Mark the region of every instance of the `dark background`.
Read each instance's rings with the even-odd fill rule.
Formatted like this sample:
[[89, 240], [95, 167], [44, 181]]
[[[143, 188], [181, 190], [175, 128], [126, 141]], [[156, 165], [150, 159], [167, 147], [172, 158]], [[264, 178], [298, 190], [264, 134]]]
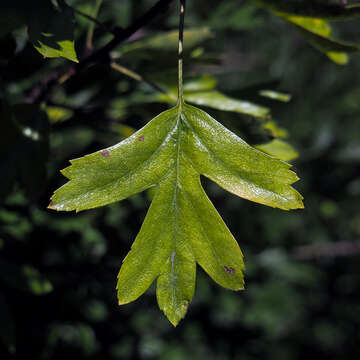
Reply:
[[[152, 92], [151, 88], [114, 71], [107, 64], [97, 64], [54, 90], [47, 104], [57, 104], [60, 117], [69, 117], [58, 122], [51, 113], [50, 149], [46, 164], [47, 176], [41, 175], [37, 195], [25, 193], [21, 179], [5, 194], [0, 210], [0, 359], [43, 359], [242, 359], [357, 359], [360, 354], [360, 273], [359, 269], [360, 237], [360, 120], [359, 54], [351, 55], [349, 65], [338, 66], [309, 45], [292, 27], [247, 1], [189, 0], [186, 27], [210, 26], [215, 36], [197, 46], [208, 56], [205, 64], [189, 59], [185, 69], [186, 75], [209, 74], [217, 77], [219, 88], [234, 96], [252, 99], [259, 82], [293, 95], [291, 103], [260, 100], [270, 108], [277, 123], [290, 133], [289, 141], [301, 155], [293, 163], [301, 180], [294, 185], [305, 197], [305, 209], [289, 212], [269, 208], [237, 198], [203, 179], [207, 192], [242, 248], [246, 264], [246, 290], [238, 293], [218, 287], [198, 266], [196, 292], [185, 319], [174, 329], [158, 308], [153, 287], [134, 303], [118, 307], [115, 288], [117, 272], [140, 227], [149, 205], [149, 196], [144, 193], [110, 206], [79, 213], [57, 213], [46, 209], [52, 192], [66, 181], [58, 171], [67, 166], [69, 160], [114, 144], [123, 138], [127, 126], [137, 129], [167, 107], [164, 103], [141, 103], [141, 96]], [[26, 42], [26, 33], [21, 29], [16, 32], [18, 52], [1, 65], [3, 90], [13, 103], [21, 102], [26, 91], [64, 60], [45, 60]], [[162, 51], [133, 52], [122, 59], [124, 65], [149, 78], [167, 71], [176, 77], [176, 51], [165, 57]], [[111, 25], [126, 26], [150, 7], [155, 1], [104, 1], [99, 19]], [[233, 113], [204, 109], [254, 144], [261, 139], [256, 120]], [[175, 2], [167, 14], [155, 18], [151, 24], [136, 34], [137, 39], [155, 32], [177, 29], [177, 7]], [[359, 20], [334, 25], [334, 36], [352, 41], [360, 40]], [[77, 15], [76, 40], [78, 54], [83, 52], [88, 22]], [[67, 2], [90, 14], [94, 1], [74, 0]], [[29, 158], [28, 174], [38, 174], [41, 159]], [[109, 38], [98, 28], [95, 33], [95, 46], [101, 46]], [[9, 173], [1, 171], [1, 178], [6, 178]]]

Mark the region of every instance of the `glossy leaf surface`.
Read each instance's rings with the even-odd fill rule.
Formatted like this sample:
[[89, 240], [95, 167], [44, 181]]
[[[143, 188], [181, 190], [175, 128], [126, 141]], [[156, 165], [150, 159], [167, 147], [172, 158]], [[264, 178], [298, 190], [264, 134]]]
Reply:
[[153, 200], [140, 231], [120, 270], [117, 287], [119, 303], [125, 304], [135, 300], [145, 292], [157, 278], [157, 297], [159, 306], [175, 326], [185, 314], [195, 291], [196, 262], [220, 285], [233, 290], [241, 290], [244, 286], [243, 276], [244, 264], [240, 248], [200, 185], [200, 175], [206, 176], [233, 194], [262, 204], [287, 210], [303, 207], [301, 195], [289, 185], [299, 180], [287, 164], [251, 147], [202, 110], [183, 103], [158, 115], [144, 127], [125, 140], [111, 147], [72, 161], [62, 172], [70, 181], [55, 192], [49, 207], [56, 210], [77, 211], [93, 208], [121, 200], [150, 188], [155, 189]]

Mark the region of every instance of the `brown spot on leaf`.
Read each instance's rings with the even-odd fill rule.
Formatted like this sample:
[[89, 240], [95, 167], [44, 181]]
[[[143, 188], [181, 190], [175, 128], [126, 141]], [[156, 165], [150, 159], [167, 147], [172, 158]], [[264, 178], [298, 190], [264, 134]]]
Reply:
[[189, 300], [184, 300], [183, 303], [184, 306], [187, 307], [188, 307], [189, 303], [190, 303]]
[[233, 274], [235, 273], [235, 269], [231, 267], [224, 266], [224, 269], [227, 274]]
[[141, 142], [145, 141], [144, 140], [144, 136], [141, 136], [141, 138], [140, 136], [138, 140]]
[[102, 150], [101, 153], [104, 157], [109, 157], [110, 156], [110, 152], [107, 150]]

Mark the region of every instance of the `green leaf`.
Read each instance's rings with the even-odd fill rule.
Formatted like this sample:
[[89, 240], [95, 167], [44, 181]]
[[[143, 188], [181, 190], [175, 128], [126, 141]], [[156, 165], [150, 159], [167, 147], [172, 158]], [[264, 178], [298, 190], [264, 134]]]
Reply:
[[313, 1], [285, 0], [253, 0], [256, 4], [265, 8], [271, 11], [281, 12], [299, 16], [307, 17], [320, 18], [328, 20], [337, 21], [356, 19], [360, 17], [360, 5], [358, 4], [346, 6], [339, 4], [333, 4], [317, 3]]
[[218, 110], [236, 112], [256, 117], [263, 118], [268, 118], [270, 115], [270, 110], [267, 108], [248, 101], [240, 100], [232, 98], [216, 90], [211, 91], [188, 93], [184, 92], [184, 98], [189, 102], [198, 105], [218, 109]]
[[56, 7], [49, 0], [42, 0], [40, 5], [31, 7], [28, 19], [28, 27], [29, 37], [33, 44], [36, 50], [40, 52], [45, 57], [53, 58], [62, 57], [74, 62], [78, 62], [77, 56], [75, 51], [74, 42], [74, 19], [73, 10], [64, 3], [64, 1], [58, 1], [60, 6]]
[[[261, 118], [270, 118], [270, 109], [252, 102], [233, 98], [215, 89], [217, 82], [215, 78], [210, 76], [202, 75], [203, 76], [194, 77], [186, 79], [184, 85], [184, 97], [187, 102], [200, 106], [204, 106], [224, 111], [235, 112]], [[142, 96], [131, 99], [130, 102], [134, 103], [153, 102], [164, 102], [173, 105], [177, 102], [177, 86], [169, 79], [157, 78], [152, 81], [160, 86], [168, 93], [160, 93], [146, 94]], [[284, 96], [286, 95], [277, 93], [277, 96]]]
[[1, 260], [0, 263], [0, 279], [12, 288], [14, 288], [25, 292], [29, 292], [35, 295], [40, 296], [45, 295], [49, 293], [53, 290], [53, 286], [51, 282], [42, 274], [35, 268], [29, 265], [25, 265], [21, 267]]
[[[178, 30], [153, 35], [140, 40], [125, 44], [121, 48], [118, 53], [114, 51], [114, 55], [123, 55], [130, 52], [138, 50], [156, 50], [164, 52], [165, 51], [176, 51], [178, 46]], [[196, 46], [202, 42], [212, 37], [212, 33], [208, 27], [203, 27], [199, 28], [188, 29], [184, 31], [184, 42], [186, 40], [187, 48], [190, 49]]]
[[297, 151], [289, 144], [283, 140], [275, 139], [270, 142], [265, 144], [257, 145], [256, 144], [255, 148], [264, 152], [281, 160], [286, 161], [290, 161], [296, 159], [299, 155]]
[[277, 91], [271, 90], [261, 90], [259, 91], [259, 95], [260, 95], [267, 98], [284, 102], [289, 102], [291, 99], [291, 95], [286, 93], [282, 93]]
[[51, 124], [53, 124], [63, 122], [69, 119], [73, 116], [73, 111], [63, 107], [53, 106], [46, 106], [44, 109], [45, 113], [46, 112]]
[[185, 314], [194, 294], [196, 262], [220, 285], [233, 290], [240, 290], [244, 288], [243, 274], [244, 266], [242, 253], [237, 243], [203, 190], [200, 180], [200, 175], [206, 176], [231, 193], [262, 204], [287, 210], [303, 207], [301, 195], [289, 185], [298, 180], [296, 174], [289, 170], [290, 166], [251, 147], [203, 111], [182, 102], [173, 108], [162, 113], [150, 121], [147, 125], [125, 140], [111, 147], [72, 161], [62, 172], [70, 181], [54, 193], [49, 208], [66, 211], [91, 209], [121, 200], [150, 188], [155, 188], [155, 195], [140, 231], [120, 270], [117, 285], [119, 304], [125, 304], [135, 300], [147, 290], [153, 281], [157, 279], [157, 297], [159, 305], [172, 324], [176, 325]]
[[306, 38], [309, 43], [320, 51], [324, 53], [333, 61], [339, 64], [346, 64], [348, 60], [346, 53], [359, 51], [360, 47], [357, 45], [336, 40], [330, 38], [331, 32], [331, 27], [325, 20], [314, 18], [308, 18], [279, 13], [274, 13], [277, 15], [287, 21], [295, 25], [297, 30]]
[[280, 138], [286, 138], [288, 137], [288, 133], [286, 129], [278, 127], [278, 125], [273, 121], [267, 121], [267, 122], [263, 124], [262, 128], [270, 132], [273, 137]]
[[360, 6], [346, 7], [337, 5], [307, 4], [296, 1], [271, 1], [253, 0], [260, 6], [265, 8], [275, 15], [280, 17], [294, 25], [297, 29], [313, 47], [324, 53], [333, 61], [338, 64], [343, 65], [348, 62], [348, 57], [346, 53], [356, 52], [360, 50], [359, 45], [337, 40], [330, 38], [331, 32], [331, 28], [325, 19], [333, 19], [338, 20], [350, 17], [355, 15], [360, 17]]
[[192, 92], [203, 91], [207, 91], [212, 90], [216, 87], [217, 83], [216, 79], [214, 77], [207, 75], [202, 75], [200, 76], [187, 78], [184, 84], [183, 88], [184, 92], [190, 93]]
[[36, 50], [40, 52], [43, 56], [51, 58], [62, 57], [75, 62], [78, 62], [74, 46], [74, 17], [73, 10], [62, 0], [57, 0], [55, 6], [53, 1], [49, 0], [37, 0], [35, 6], [33, 2], [25, 0], [2, 0], [0, 7], [0, 36], [23, 25], [27, 25], [30, 40], [33, 44]]

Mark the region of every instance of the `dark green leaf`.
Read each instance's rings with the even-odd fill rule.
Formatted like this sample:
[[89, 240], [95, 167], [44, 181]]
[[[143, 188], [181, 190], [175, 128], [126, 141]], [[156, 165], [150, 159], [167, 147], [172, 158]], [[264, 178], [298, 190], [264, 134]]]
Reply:
[[75, 62], [78, 62], [74, 46], [74, 21], [73, 10], [67, 6], [62, 0], [57, 2], [62, 6], [54, 7], [50, 1], [46, 0], [40, 0], [43, 2], [38, 6], [34, 6], [29, 10], [28, 19], [28, 27], [29, 37], [36, 49], [45, 57], [53, 58], [58, 57], [62, 57]]
[[0, 131], [2, 138], [0, 149], [0, 167], [4, 176], [1, 177], [0, 186], [0, 197], [3, 198], [10, 192], [16, 178], [22, 182], [29, 198], [34, 199], [42, 192], [46, 177], [46, 164], [48, 153], [48, 123], [46, 115], [36, 105], [20, 104], [10, 107], [4, 107], [1, 114]]
[[309, 43], [320, 51], [326, 54], [330, 59], [339, 64], [346, 64], [348, 60], [346, 53], [359, 51], [360, 47], [356, 45], [336, 40], [330, 38], [331, 32], [331, 26], [324, 20], [320, 19], [300, 17], [277, 13], [278, 16], [295, 25], [297, 30], [306, 38]]
[[7, 350], [11, 353], [15, 353], [15, 325], [14, 320], [8, 305], [4, 296], [0, 293], [0, 315], [1, 319], [0, 326], [0, 341], [6, 346]]
[[342, 65], [348, 63], [348, 57], [346, 53], [355, 52], [360, 50], [360, 48], [357, 44], [353, 44], [337, 40], [330, 38], [331, 32], [331, 28], [325, 19], [343, 19], [344, 13], [351, 14], [349, 13], [360, 15], [360, 7], [347, 7], [336, 5], [307, 4], [302, 2], [294, 1], [269, 1], [255, 0], [255, 2], [264, 7], [274, 14], [293, 24], [296, 28], [313, 47], [324, 53], [334, 62]]
[[62, 57], [75, 62], [78, 62], [74, 46], [74, 21], [73, 10], [65, 4], [64, 0], [57, 0], [57, 7], [51, 0], [36, 0], [36, 7], [31, 1], [21, 0], [2, 0], [0, 7], [0, 36], [5, 34], [17, 28], [22, 25], [27, 25], [30, 40], [38, 51], [45, 57], [53, 58], [56, 57]]
[[287, 13], [297, 16], [319, 18], [337, 21], [355, 19], [360, 17], [360, 5], [357, 4], [346, 6], [339, 4], [331, 4], [319, 3], [312, 1], [284, 0], [254, 0], [256, 4], [265, 8], [271, 11]]

